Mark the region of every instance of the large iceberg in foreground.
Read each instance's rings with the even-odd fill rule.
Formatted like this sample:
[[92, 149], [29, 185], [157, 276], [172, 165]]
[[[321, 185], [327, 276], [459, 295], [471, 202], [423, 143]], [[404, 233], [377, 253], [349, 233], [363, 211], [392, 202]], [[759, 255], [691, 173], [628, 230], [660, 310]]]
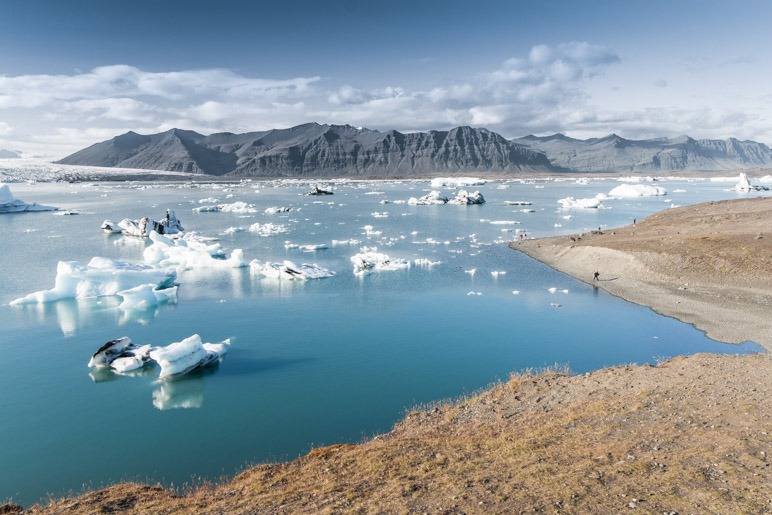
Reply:
[[467, 205], [478, 204], [483, 204], [486, 202], [483, 196], [479, 191], [475, 191], [472, 193], [470, 193], [466, 190], [461, 189], [458, 192], [456, 197], [448, 201], [449, 204]]
[[11, 305], [49, 302], [67, 298], [81, 299], [115, 295], [140, 285], [153, 284], [155, 289], [162, 289], [174, 286], [176, 278], [176, 271], [169, 269], [161, 269], [145, 264], [135, 264], [124, 261], [94, 256], [86, 266], [74, 261], [60, 261], [57, 266], [57, 272], [54, 289], [38, 291], [12, 301]]
[[47, 206], [34, 203], [30, 204], [15, 198], [6, 184], [0, 184], [0, 213], [11, 213], [37, 211], [55, 211], [59, 209], [55, 207]]
[[159, 378], [163, 379], [184, 374], [211, 364], [219, 360], [226, 352], [230, 339], [219, 343], [203, 343], [199, 335], [195, 334], [187, 338], [164, 347], [153, 349], [150, 353], [150, 358], [156, 361], [161, 368]]
[[102, 225], [102, 229], [106, 232], [121, 232], [126, 235], [142, 237], [147, 237], [153, 231], [163, 234], [177, 234], [184, 231], [183, 227], [173, 211], [167, 209], [164, 218], [159, 222], [147, 217], [136, 220], [126, 218], [117, 223], [117, 227], [111, 220], [105, 220]]
[[609, 196], [620, 198], [632, 198], [646, 196], [661, 196], [667, 194], [667, 189], [658, 186], [654, 186], [646, 184], [623, 184], [614, 188], [609, 192]]
[[228, 259], [223, 258], [219, 244], [207, 245], [197, 240], [183, 239], [172, 240], [152, 230], [150, 234], [150, 240], [154, 243], [144, 249], [143, 254], [145, 262], [151, 265], [165, 267], [174, 267], [180, 269], [205, 268], [237, 268], [247, 266], [247, 262], [243, 259], [243, 251], [235, 248]]
[[322, 278], [333, 277], [335, 273], [316, 264], [311, 264], [303, 263], [298, 265], [288, 260], [283, 261], [283, 263], [273, 263], [269, 262], [263, 263], [258, 260], [253, 260], [250, 264], [250, 268], [255, 271], [260, 273], [266, 277], [271, 278], [297, 280], [317, 279]]

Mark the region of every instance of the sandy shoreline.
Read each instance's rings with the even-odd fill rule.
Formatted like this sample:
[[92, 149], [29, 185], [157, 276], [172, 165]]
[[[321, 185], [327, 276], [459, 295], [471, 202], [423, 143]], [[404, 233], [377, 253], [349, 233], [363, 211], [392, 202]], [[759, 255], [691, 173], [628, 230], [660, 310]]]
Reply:
[[[772, 348], [772, 198], [755, 198], [706, 203], [666, 210], [638, 221], [635, 225], [584, 234], [513, 242], [510, 246], [562, 272], [637, 304], [650, 307], [657, 312], [692, 324], [715, 340], [729, 343], [756, 342], [769, 352]], [[592, 279], [596, 271], [600, 273], [598, 282]]]

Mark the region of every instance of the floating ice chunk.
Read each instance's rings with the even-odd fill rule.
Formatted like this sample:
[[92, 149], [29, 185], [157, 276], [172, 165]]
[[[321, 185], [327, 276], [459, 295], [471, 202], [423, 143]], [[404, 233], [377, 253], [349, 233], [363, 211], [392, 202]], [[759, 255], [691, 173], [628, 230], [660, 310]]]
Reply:
[[418, 198], [412, 197], [408, 200], [408, 205], [434, 205], [445, 204], [448, 202], [448, 198], [442, 195], [440, 191], [434, 190], [423, 196]]
[[104, 232], [109, 234], [112, 233], [118, 233], [122, 232], [121, 226], [120, 228], [117, 223], [116, 223], [111, 220], [104, 220], [101, 226], [101, 228]]
[[286, 226], [279, 224], [266, 223], [266, 224], [255, 223], [249, 227], [249, 231], [259, 235], [260, 236], [269, 236], [286, 233], [287, 231]]
[[285, 243], [285, 249], [296, 249], [300, 250], [304, 252], [312, 252], [320, 250], [328, 249], [329, 247], [325, 244], [301, 244]]
[[433, 267], [442, 263], [441, 261], [432, 261], [428, 259], [424, 258], [418, 258], [414, 260], [414, 264], [417, 266]]
[[0, 213], [14, 213], [23, 212], [46, 211], [57, 211], [58, 208], [50, 206], [46, 206], [35, 203], [29, 204], [13, 196], [8, 185], [0, 183]]
[[315, 186], [308, 192], [304, 194], [307, 195], [316, 196], [333, 195], [333, 192], [328, 190], [324, 190], [316, 186]]
[[562, 306], [561, 304], [557, 303], [550, 303], [550, 306], [557, 308]]
[[518, 290], [513, 290], [512, 293], [514, 295], [519, 295], [520, 293], [520, 291]]
[[250, 264], [250, 268], [255, 271], [260, 273], [266, 277], [280, 279], [301, 280], [327, 278], [335, 276], [335, 272], [324, 268], [316, 264], [311, 264], [303, 263], [299, 265], [287, 260], [282, 263], [273, 263], [269, 262], [263, 263], [258, 260], [253, 260]]
[[485, 185], [486, 183], [485, 179], [470, 177], [453, 177], [451, 178], [447, 177], [445, 178], [438, 178], [432, 179], [431, 184], [430, 182], [432, 188], [440, 188], [444, 187], [453, 188], [460, 188], [479, 185]]
[[567, 289], [563, 289], [559, 291], [564, 294], [568, 294], [569, 292], [569, 290]]
[[743, 172], [739, 173], [738, 181], [739, 181], [731, 191], [743, 192], [756, 191], [760, 191], [767, 190], [767, 187], [763, 186], [752, 185], [748, 179], [747, 174]]
[[479, 191], [475, 191], [471, 194], [465, 190], [461, 189], [463, 190], [459, 190], [456, 197], [448, 201], [448, 203], [462, 205], [483, 204], [486, 202], [483, 196]]
[[139, 369], [145, 366], [150, 360], [150, 355], [149, 355], [153, 348], [149, 343], [148, 345], [138, 346], [125, 352], [110, 363], [110, 367], [119, 373], [125, 373]]
[[155, 284], [157, 289], [164, 289], [173, 286], [176, 279], [176, 271], [167, 269], [161, 269], [145, 264], [134, 264], [123, 261], [94, 256], [86, 266], [74, 261], [60, 261], [57, 266], [57, 272], [54, 289], [38, 291], [12, 301], [10, 305], [50, 302], [66, 298], [74, 298], [81, 299], [115, 295], [122, 291], [128, 290], [137, 286], [147, 284]]
[[153, 306], [166, 303], [176, 299], [178, 286], [174, 286], [158, 290], [155, 284], [144, 284], [129, 289], [117, 292], [117, 295], [123, 299], [119, 307], [126, 310], [133, 309], [139, 310], [146, 309]]
[[125, 336], [114, 340], [109, 341], [100, 347], [92, 356], [88, 364], [88, 367], [101, 366], [107, 366], [124, 352], [128, 347], [132, 345], [132, 340], [128, 337]]
[[521, 223], [519, 221], [507, 220], [495, 220], [488, 222], [492, 225], [516, 225]]
[[291, 211], [293, 209], [290, 207], [270, 207], [265, 209], [264, 213], [270, 215], [280, 213], [286, 213]]
[[389, 213], [387, 212], [374, 212], [370, 214], [375, 218], [387, 218], [389, 215]]
[[476, 272], [476, 270], [475, 268], [471, 268], [473, 269], [465, 270], [465, 273], [471, 275], [469, 276], [474, 276]]
[[372, 271], [389, 271], [410, 268], [410, 262], [400, 258], [392, 258], [385, 254], [377, 252], [377, 249], [370, 249], [362, 248], [363, 251], [351, 257], [350, 260], [354, 266], [354, 273], [359, 275], [368, 273]]
[[214, 205], [212, 206], [202, 206], [193, 208], [193, 212], [199, 213], [210, 212], [220, 212], [243, 213], [256, 213], [257, 209], [253, 204], [249, 204], [241, 201], [231, 203]]
[[231, 234], [240, 233], [238, 232], [243, 232], [246, 230], [242, 227], [228, 227], [224, 232], [224, 234], [230, 235]]
[[555, 223], [554, 226], [556, 228], [561, 228], [562, 226], [562, 224], [560, 223]]
[[551, 293], [553, 294], [557, 292], [557, 288], [555, 287], [550, 287], [552, 288], [548, 288], [549, 293]]
[[482, 292], [469, 291], [467, 294], [467, 296], [478, 296], [482, 295]]
[[332, 245], [334, 246], [351, 245], [359, 245], [362, 241], [354, 239], [346, 240], [337, 240], [333, 239], [332, 241]]
[[667, 190], [664, 188], [647, 184], [622, 184], [612, 189], [608, 195], [612, 197], [621, 198], [632, 198], [646, 196], [661, 196], [667, 194]]
[[219, 199], [213, 197], [209, 197], [199, 200], [200, 205], [201, 204], [204, 204], [209, 203], [216, 204], [220, 202]]
[[677, 189], [672, 191], [674, 193], [685, 193], [688, 191], [684, 189]]
[[199, 335], [195, 334], [187, 338], [164, 347], [153, 349], [150, 353], [150, 358], [156, 361], [162, 369], [158, 378], [163, 379], [184, 374], [216, 362], [225, 354], [229, 340], [216, 344], [203, 343]]
[[508, 273], [505, 271], [491, 271], [491, 274], [493, 277], [497, 277], [502, 275], [506, 275]]
[[504, 201], [505, 206], [506, 205], [523, 206], [533, 205], [532, 204], [532, 202], [528, 201]]
[[[233, 250], [230, 258], [213, 257], [209, 247], [204, 245], [191, 245], [190, 241], [183, 239], [173, 241], [153, 231], [149, 236], [153, 244], [144, 249], [143, 256], [146, 263], [164, 267], [174, 267], [180, 269], [207, 268], [237, 268], [247, 266], [247, 262], [243, 259], [243, 252], [240, 248]], [[216, 245], [217, 251], [220, 245]]]
[[567, 197], [559, 200], [558, 201], [562, 208], [566, 209], [579, 208], [597, 208], [601, 207], [602, 203], [601, 199], [596, 198], [592, 198], [576, 199], [573, 197]]
[[164, 218], [159, 222], [145, 216], [139, 220], [125, 218], [116, 225], [121, 228], [123, 234], [132, 236], [147, 237], [151, 231], [155, 231], [161, 234], [177, 234], [185, 230], [173, 211], [167, 209]]

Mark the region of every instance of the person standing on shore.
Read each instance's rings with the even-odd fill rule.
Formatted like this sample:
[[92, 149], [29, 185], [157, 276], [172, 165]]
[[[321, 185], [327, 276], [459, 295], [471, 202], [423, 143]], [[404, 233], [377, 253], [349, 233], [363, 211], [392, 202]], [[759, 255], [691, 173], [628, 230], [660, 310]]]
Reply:
[[600, 275], [598, 271], [594, 272], [593, 282], [598, 282], [599, 280], [599, 275]]

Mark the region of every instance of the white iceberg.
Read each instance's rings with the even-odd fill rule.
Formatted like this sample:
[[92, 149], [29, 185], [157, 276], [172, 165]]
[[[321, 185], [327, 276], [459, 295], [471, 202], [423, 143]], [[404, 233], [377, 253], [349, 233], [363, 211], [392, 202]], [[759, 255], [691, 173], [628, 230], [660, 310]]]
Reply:
[[145, 284], [153, 284], [158, 290], [173, 287], [176, 279], [176, 271], [169, 269], [161, 269], [145, 264], [134, 264], [123, 261], [100, 257], [94, 257], [86, 266], [74, 261], [60, 261], [57, 266], [57, 272], [54, 289], [38, 291], [12, 301], [10, 305], [50, 302], [66, 298], [82, 299], [116, 295], [120, 292]]
[[481, 185], [485, 185], [486, 183], [485, 179], [470, 177], [457, 177], [451, 178], [449, 177], [431, 179], [431, 188], [440, 188], [444, 187], [453, 188], [460, 188]]
[[130, 337], [122, 337], [118, 339], [109, 341], [97, 350], [92, 356], [87, 367], [110, 367], [118, 372], [123, 373], [142, 368], [150, 359], [150, 353], [153, 348], [149, 345], [138, 346], [132, 343]]
[[255, 223], [249, 227], [249, 231], [259, 235], [260, 236], [270, 236], [284, 233], [288, 232], [286, 226], [279, 224], [266, 223], [266, 224]]
[[150, 353], [150, 358], [156, 361], [161, 368], [159, 378], [164, 379], [185, 374], [197, 369], [212, 364], [217, 361], [226, 353], [229, 340], [218, 343], [203, 343], [198, 333], [164, 347], [153, 349]]
[[459, 190], [456, 197], [448, 201], [448, 203], [462, 205], [483, 204], [486, 202], [483, 196], [479, 191], [475, 191], [472, 193], [462, 189], [463, 190]]
[[14, 197], [9, 188], [6, 184], [0, 184], [0, 213], [34, 212], [35, 211], [55, 211], [59, 208], [42, 205], [35, 203], [29, 204]]
[[178, 286], [174, 286], [162, 289], [157, 289], [155, 284], [144, 284], [129, 289], [117, 292], [117, 295], [123, 299], [119, 307], [125, 310], [143, 310], [160, 304], [164, 304], [176, 299]]
[[286, 213], [291, 211], [293, 209], [290, 207], [269, 207], [264, 210], [264, 214], [270, 215], [280, 213]]
[[594, 208], [598, 208], [602, 205], [602, 201], [597, 198], [590, 198], [576, 199], [572, 196], [557, 200], [563, 209], [570, 209], [577, 208], [581, 209]]
[[298, 265], [287, 259], [281, 263], [262, 262], [258, 260], [253, 260], [249, 265], [251, 269], [269, 278], [296, 280], [302, 280], [326, 278], [335, 276], [335, 272], [326, 269], [316, 264], [311, 264], [303, 263]]
[[646, 196], [661, 196], [667, 194], [667, 190], [662, 187], [645, 184], [622, 184], [612, 189], [608, 195], [612, 197], [621, 198], [632, 198]]
[[101, 226], [101, 229], [108, 234], [113, 233], [118, 233], [122, 232], [122, 228], [118, 224], [111, 220], [104, 220]]
[[741, 172], [738, 178], [738, 182], [733, 189], [733, 191], [741, 192], [758, 191], [763, 191], [768, 189], [767, 187], [763, 186], [752, 185], [749, 180], [746, 173]]
[[244, 214], [257, 213], [257, 209], [253, 204], [249, 204], [241, 201], [236, 202], [227, 204], [222, 204], [207, 206], [202, 206], [193, 208], [193, 212], [197, 213], [214, 212], [227, 212]]
[[354, 266], [354, 273], [360, 275], [368, 273], [372, 271], [390, 271], [408, 268], [410, 267], [410, 262], [406, 260], [397, 258], [394, 259], [383, 253], [377, 252], [377, 249], [368, 249], [351, 257], [350, 260]]
[[[146, 263], [156, 266], [165, 267], [174, 267], [178, 269], [211, 268], [238, 268], [248, 266], [243, 257], [243, 252], [240, 248], [233, 250], [229, 258], [221, 258], [219, 245], [207, 246], [193, 240], [179, 239], [174, 241], [154, 231], [150, 233], [150, 238], [153, 243], [144, 249], [143, 256]], [[214, 256], [212, 251], [217, 252]]]
[[434, 205], [445, 204], [448, 202], [448, 198], [442, 195], [440, 191], [434, 190], [423, 196], [418, 198], [412, 196], [408, 201], [408, 205]]
[[[126, 218], [118, 222], [117, 226], [123, 234], [132, 236], [147, 237], [153, 231], [166, 235], [177, 234], [184, 231], [183, 227], [173, 211], [167, 209], [164, 218], [159, 222], [147, 217], [136, 220]], [[102, 225], [102, 229], [113, 233], [115, 228], [110, 221], [106, 220]]]

